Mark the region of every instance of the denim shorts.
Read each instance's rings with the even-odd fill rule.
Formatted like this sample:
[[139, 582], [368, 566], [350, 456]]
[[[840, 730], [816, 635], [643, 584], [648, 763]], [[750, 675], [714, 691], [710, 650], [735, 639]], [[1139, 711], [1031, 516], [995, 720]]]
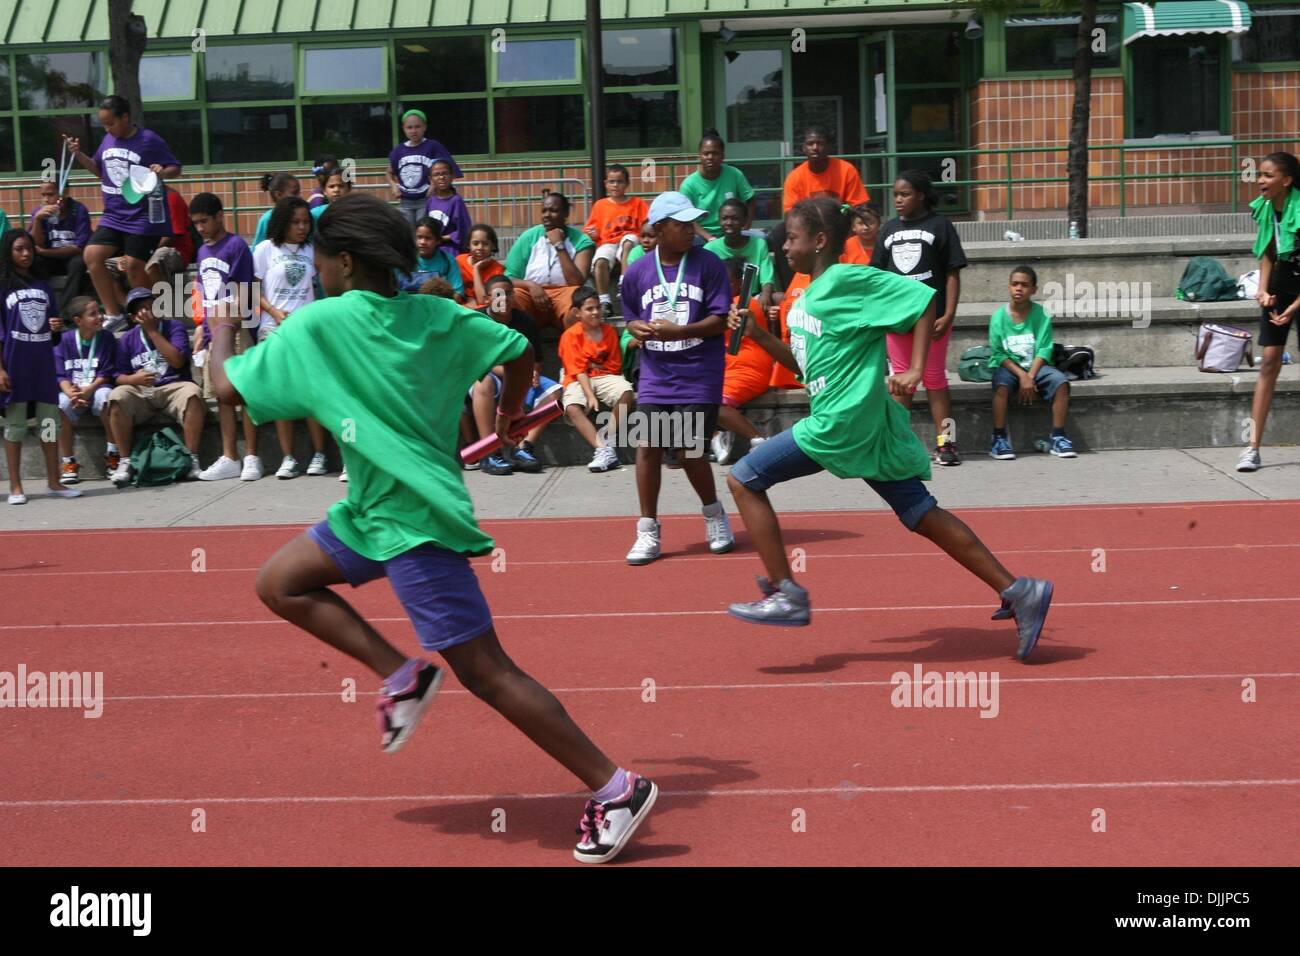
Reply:
[[[792, 429], [787, 429], [759, 445], [732, 467], [730, 475], [751, 491], [762, 492], [779, 483], [825, 470], [801, 450], [795, 441]], [[939, 505], [919, 477], [892, 481], [864, 480], [892, 509], [906, 527], [913, 531], [926, 514]]]
[[334, 534], [325, 520], [308, 529], [309, 536], [332, 559], [347, 582], [355, 587], [386, 576], [411, 621], [421, 645], [425, 650], [438, 651], [467, 642], [492, 629], [492, 618], [473, 569], [465, 556], [428, 543], [381, 562], [364, 557], [351, 549]]
[[[531, 387], [525, 397], [523, 405], [525, 411], [533, 411], [540, 399], [547, 395], [561, 390], [560, 384], [545, 376], [539, 376], [539, 385]], [[494, 372], [490, 372], [488, 376], [492, 379], [495, 396], [499, 399], [503, 383], [500, 377]], [[467, 394], [467, 401], [472, 400], [474, 388], [472, 385]], [[560, 398], [557, 393], [554, 398]]]
[[[1039, 368], [1034, 380], [1037, 391], [1044, 401], [1050, 402], [1061, 385], [1068, 385], [1069, 380], [1067, 375], [1056, 367], [1045, 364]], [[991, 384], [993, 390], [1004, 387], [1011, 393], [1016, 393], [1020, 387], [1019, 377], [1005, 366], [994, 369], [994, 376]]]

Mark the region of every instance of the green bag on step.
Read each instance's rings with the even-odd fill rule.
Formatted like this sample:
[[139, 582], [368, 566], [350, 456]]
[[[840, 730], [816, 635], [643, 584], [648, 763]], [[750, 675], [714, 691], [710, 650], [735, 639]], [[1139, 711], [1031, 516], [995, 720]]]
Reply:
[[186, 477], [191, 469], [191, 456], [180, 436], [173, 427], [165, 427], [136, 441], [131, 453], [131, 458], [134, 474], [133, 484], [139, 487], [159, 486], [174, 483]]
[[963, 351], [959, 361], [958, 372], [960, 379], [967, 382], [986, 383], [993, 381], [994, 371], [988, 365], [993, 353], [989, 346], [976, 346]]

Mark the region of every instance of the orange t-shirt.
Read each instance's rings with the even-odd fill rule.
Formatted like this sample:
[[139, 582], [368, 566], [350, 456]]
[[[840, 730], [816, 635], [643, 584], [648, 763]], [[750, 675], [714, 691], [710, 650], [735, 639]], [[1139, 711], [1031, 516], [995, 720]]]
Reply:
[[642, 226], [648, 217], [648, 206], [641, 197], [628, 197], [623, 204], [616, 204], [612, 199], [602, 198], [593, 205], [589, 218], [583, 230], [597, 245], [616, 243], [627, 234], [638, 236]]
[[857, 169], [845, 160], [831, 157], [826, 170], [819, 174], [813, 172], [806, 161], [793, 169], [785, 179], [783, 191], [783, 211], [788, 212], [798, 201], [823, 195], [831, 195], [843, 204], [858, 205], [869, 201], [869, 195], [862, 183]]
[[[738, 354], [732, 355], [729, 349], [733, 332], [729, 329], [726, 334], [726, 356], [725, 375], [729, 376], [736, 372], [747, 376], [755, 373], [761, 376], [769, 376], [775, 361], [771, 355], [751, 338], [747, 337], [742, 339]], [[757, 297], [752, 297], [749, 303], [750, 320], [766, 331], [769, 327], [766, 315]], [[733, 302], [737, 302], [739, 297], [733, 297]]]
[[[795, 273], [780, 305], [779, 312], [782, 340], [788, 345], [790, 341], [789, 329], [787, 321], [788, 314], [794, 303], [811, 282], [811, 275], [802, 273]], [[793, 372], [778, 362], [774, 364], [771, 382], [772, 387], [793, 388], [803, 387]]]
[[863, 249], [856, 235], [851, 234], [845, 242], [842, 254], [839, 259], [840, 264], [853, 264], [870, 265], [872, 255], [872, 251]]
[[577, 381], [578, 374], [585, 373], [592, 378], [607, 375], [621, 374], [622, 353], [619, 344], [619, 335], [611, 325], [602, 325], [603, 334], [601, 342], [592, 341], [581, 322], [576, 322], [560, 335], [558, 350], [564, 373], [563, 383], [565, 387]]
[[[474, 284], [474, 271], [470, 253], [466, 252], [456, 256], [456, 261], [459, 266], [464, 287], [466, 297], [471, 300], [475, 299]], [[504, 265], [498, 260], [493, 259], [490, 263], [482, 272], [481, 278], [484, 283], [493, 276], [505, 273]]]

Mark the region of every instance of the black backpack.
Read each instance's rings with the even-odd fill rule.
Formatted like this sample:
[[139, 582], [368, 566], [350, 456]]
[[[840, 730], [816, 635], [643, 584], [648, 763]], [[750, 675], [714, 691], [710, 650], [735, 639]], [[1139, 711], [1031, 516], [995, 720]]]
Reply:
[[1097, 377], [1094, 367], [1095, 356], [1093, 348], [1085, 347], [1066, 346], [1058, 344], [1053, 346], [1052, 363], [1058, 369], [1066, 373], [1071, 380], [1088, 379]]

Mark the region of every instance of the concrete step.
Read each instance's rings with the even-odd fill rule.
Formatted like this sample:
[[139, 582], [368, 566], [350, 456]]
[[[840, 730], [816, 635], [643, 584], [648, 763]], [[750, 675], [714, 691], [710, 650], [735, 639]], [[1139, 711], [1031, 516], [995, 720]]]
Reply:
[[[1081, 450], [1226, 447], [1243, 444], [1257, 373], [1247, 368], [1232, 374], [1206, 374], [1186, 365], [1166, 368], [1106, 368], [1097, 379], [1071, 383], [1070, 436]], [[951, 388], [955, 436], [967, 453], [984, 454], [991, 427], [991, 386], [961, 382], [954, 378]], [[1279, 381], [1268, 425], [1268, 445], [1300, 444], [1300, 377], [1293, 366], [1286, 366]], [[806, 392], [800, 389], [771, 390], [745, 407], [746, 416], [769, 435], [790, 427], [809, 410]], [[586, 465], [592, 451], [569, 424], [560, 421], [546, 429], [538, 446], [539, 456], [547, 465]], [[1050, 433], [1050, 410], [1039, 401], [1027, 408], [1012, 404], [1007, 427], [1019, 451], [1029, 451], [1033, 441]], [[84, 479], [103, 479], [102, 458], [105, 440], [97, 422], [85, 422], [76, 431], [76, 448]], [[260, 451], [268, 481], [279, 464], [281, 453], [271, 425], [259, 430]], [[924, 390], [918, 393], [912, 415], [913, 429], [926, 443], [933, 444], [934, 431]], [[42, 461], [34, 433], [29, 433], [23, 452], [23, 477], [31, 483], [44, 477]], [[209, 416], [200, 453], [205, 466], [220, 454], [220, 437], [215, 415]], [[311, 455], [305, 427], [296, 427], [294, 454], [304, 465]], [[327, 452], [334, 478], [342, 462], [331, 439]], [[619, 449], [625, 465], [633, 460], [631, 449]], [[29, 494], [40, 488], [29, 484]]]
[[[1197, 332], [1202, 322], [1215, 322], [1239, 327], [1255, 333], [1260, 309], [1253, 300], [1195, 303], [1169, 298], [1152, 298], [1148, 302], [1106, 301], [1094, 300], [1088, 307], [1092, 314], [1053, 311], [1053, 302], [1042, 303], [1053, 316], [1053, 337], [1058, 344], [1093, 347], [1098, 368], [1168, 367], [1185, 366], [1193, 361]], [[948, 369], [955, 372], [962, 352], [971, 347], [987, 345], [989, 317], [1006, 301], [988, 302], [960, 302], [948, 351]]]

